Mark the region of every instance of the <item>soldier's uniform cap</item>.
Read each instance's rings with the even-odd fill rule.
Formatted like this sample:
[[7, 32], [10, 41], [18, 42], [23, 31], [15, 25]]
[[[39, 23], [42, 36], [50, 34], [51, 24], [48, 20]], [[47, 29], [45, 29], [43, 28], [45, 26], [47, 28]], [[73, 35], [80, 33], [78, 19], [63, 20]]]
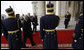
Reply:
[[54, 5], [52, 3], [48, 3], [47, 6], [47, 13], [45, 14], [54, 14]]
[[7, 8], [5, 11], [7, 12], [8, 16], [14, 16], [14, 12], [12, 8]]

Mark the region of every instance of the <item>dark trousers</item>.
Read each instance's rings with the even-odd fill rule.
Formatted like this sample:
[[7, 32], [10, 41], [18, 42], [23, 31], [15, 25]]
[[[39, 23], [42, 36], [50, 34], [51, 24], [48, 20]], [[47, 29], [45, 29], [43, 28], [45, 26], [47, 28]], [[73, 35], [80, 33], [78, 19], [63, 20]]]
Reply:
[[68, 28], [68, 24], [65, 24], [65, 28]]
[[83, 49], [83, 39], [78, 39], [77, 42], [75, 42], [73, 41], [72, 45], [73, 49]]
[[36, 45], [35, 44], [33, 40], [32, 33], [26, 33], [28, 34], [24, 34], [23, 37], [23, 41], [26, 47], [26, 44], [25, 44], [27, 40], [27, 38], [29, 38], [32, 46]]
[[21, 42], [21, 38], [20, 34], [15, 33], [13, 34], [8, 34], [8, 37], [9, 49], [20, 49], [22, 45]]
[[65, 28], [68, 28], [68, 25], [70, 20], [69, 19], [65, 19], [64, 24], [65, 24]]
[[37, 28], [36, 25], [33, 25], [33, 32], [36, 32]]

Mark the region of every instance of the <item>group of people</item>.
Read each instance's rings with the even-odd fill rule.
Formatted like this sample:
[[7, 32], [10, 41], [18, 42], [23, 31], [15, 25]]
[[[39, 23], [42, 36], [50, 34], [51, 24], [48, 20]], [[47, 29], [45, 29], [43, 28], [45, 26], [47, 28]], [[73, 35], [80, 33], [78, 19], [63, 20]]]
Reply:
[[[3, 15], [1, 18], [1, 36], [3, 32], [4, 36], [9, 43], [9, 49], [14, 49], [25, 48], [26, 46], [26, 44], [25, 44], [27, 40], [28, 36], [30, 40], [32, 46], [35, 46], [36, 44], [33, 39], [33, 38], [32, 34], [36, 32], [37, 29], [36, 28], [37, 24], [38, 26], [37, 16], [34, 12], [34, 16], [30, 16], [30, 13], [27, 14], [29, 15], [24, 16], [24, 14], [23, 14], [21, 19], [20, 14], [16, 14], [16, 16], [12, 8], [11, 7], [7, 9], [6, 8], [7, 15], [8, 13], [8, 18], [4, 19]], [[21, 36], [21, 27], [23, 30], [23, 39]], [[31, 26], [31, 22], [33, 25], [33, 31], [31, 27]], [[32, 18], [31, 19], [31, 17], [32, 17]]]
[[[3, 21], [2, 22], [2, 27], [5, 38], [8, 40], [9, 45], [9, 49], [19, 49], [23, 47], [26, 47], [25, 43], [27, 39], [28, 36], [32, 44], [32, 46], [36, 45], [33, 40], [32, 35], [33, 31], [32, 33], [31, 25], [31, 21], [33, 24], [35, 29], [38, 24], [36, 20], [37, 20], [37, 18], [33, 19], [32, 16], [30, 18], [30, 14], [26, 15], [26, 16], [22, 22], [24, 24], [22, 25], [20, 20], [19, 19], [19, 14], [16, 14], [17, 19], [16, 17], [15, 19], [15, 15], [14, 12], [12, 8], [8, 8], [7, 10], [6, 8], [7, 15], [8, 13], [8, 18]], [[42, 39], [43, 43], [43, 48], [46, 49], [57, 49], [58, 48], [57, 35], [57, 31], [55, 29], [59, 24], [60, 20], [59, 16], [56, 16], [54, 12], [54, 6], [50, 1], [47, 5], [47, 10], [46, 15], [41, 17], [40, 20], [40, 38]], [[76, 26], [75, 30], [72, 36], [73, 38], [73, 44], [72, 45], [74, 49], [82, 49], [83, 47], [83, 13], [81, 16], [80, 14], [79, 21]], [[65, 18], [65, 28], [67, 28], [68, 23], [70, 21], [71, 20], [67, 18], [70, 18], [71, 15], [69, 15], [69, 11], [65, 16], [66, 20]], [[23, 27], [23, 41], [21, 38], [21, 29], [19, 28]], [[67, 20], [68, 22], [66, 22]], [[35, 16], [36, 18], [36, 15]], [[68, 16], [70, 17], [67, 17]], [[36, 22], [33, 22], [34, 21]]]
[[37, 32], [37, 28], [38, 22], [37, 15], [34, 13], [33, 17], [32, 15], [31, 17], [29, 12], [28, 15], [24, 15], [24, 13], [21, 18], [20, 16], [21, 23], [23, 24], [25, 20], [28, 20], [26, 18], [28, 17], [31, 21], [32, 26], [33, 24], [33, 30], [32, 28], [33, 32]]

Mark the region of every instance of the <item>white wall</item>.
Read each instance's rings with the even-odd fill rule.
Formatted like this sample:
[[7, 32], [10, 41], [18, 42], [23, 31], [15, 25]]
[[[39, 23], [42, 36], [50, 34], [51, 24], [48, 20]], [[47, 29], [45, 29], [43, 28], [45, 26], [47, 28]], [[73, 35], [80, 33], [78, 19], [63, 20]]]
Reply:
[[64, 17], [66, 10], [66, 1], [62, 1], [61, 4], [61, 17]]
[[5, 11], [6, 8], [9, 8], [10, 5], [14, 10], [16, 15], [18, 12], [20, 15], [24, 14], [31, 13], [32, 16], [33, 14], [32, 1], [1, 1], [1, 14], [6, 14], [7, 16], [7, 13]]

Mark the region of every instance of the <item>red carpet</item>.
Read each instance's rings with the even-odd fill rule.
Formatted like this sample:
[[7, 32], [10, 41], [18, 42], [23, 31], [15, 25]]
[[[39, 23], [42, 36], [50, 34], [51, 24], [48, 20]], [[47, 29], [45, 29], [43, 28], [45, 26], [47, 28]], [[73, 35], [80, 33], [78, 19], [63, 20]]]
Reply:
[[[72, 33], [73, 35], [74, 30], [58, 30], [57, 33], [57, 37], [58, 43], [59, 45], [60, 43], [59, 48], [68, 48], [66, 47], [70, 48], [68, 44], [72, 44], [72, 39], [73, 41], [72, 37]], [[39, 31], [37, 32], [34, 34], [33, 33], [33, 38], [35, 43], [40, 46], [39, 44], [41, 44], [41, 48], [42, 47], [42, 43], [43, 43], [40, 38], [40, 32]], [[3, 35], [1, 38], [1, 44], [1, 48], [7, 48], [9, 46], [6, 46], [2, 45], [3, 44], [8, 44], [8, 40], [7, 42], [4, 37]], [[30, 44], [30, 41], [28, 37], [26, 44]], [[67, 44], [67, 47], [63, 46], [66, 44]]]

